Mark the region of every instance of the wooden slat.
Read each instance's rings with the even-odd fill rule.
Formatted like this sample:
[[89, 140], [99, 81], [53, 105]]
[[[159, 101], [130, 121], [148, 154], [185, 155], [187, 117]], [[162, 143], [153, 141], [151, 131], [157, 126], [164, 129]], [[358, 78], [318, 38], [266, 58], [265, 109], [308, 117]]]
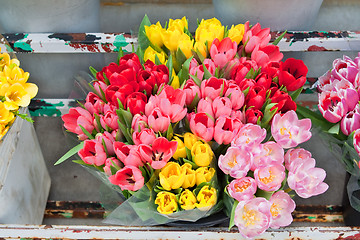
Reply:
[[[132, 51], [132, 47], [137, 44], [137, 38], [133, 37], [128, 34], [120, 33], [66, 33], [17, 33], [15, 34], [4, 34], [0, 41], [0, 45], [2, 51], [6, 51], [5, 40], [7, 40], [15, 53], [109, 53], [118, 52], [120, 47], [129, 52]], [[323, 51], [360, 51], [360, 32], [343, 31], [321, 32], [313, 31], [311, 32], [288, 32], [278, 45], [282, 52], [294, 52]], [[282, 32], [271, 32], [273, 40], [282, 34]]]

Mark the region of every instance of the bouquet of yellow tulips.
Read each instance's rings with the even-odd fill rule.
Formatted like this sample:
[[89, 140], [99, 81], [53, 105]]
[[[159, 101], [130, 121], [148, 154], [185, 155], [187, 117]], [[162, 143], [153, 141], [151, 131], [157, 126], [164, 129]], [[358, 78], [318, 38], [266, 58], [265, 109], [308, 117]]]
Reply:
[[20, 63], [18, 59], [12, 57], [7, 53], [1, 53], [1, 47], [0, 49], [0, 140], [6, 134], [14, 120], [16, 116], [18, 116], [25, 119], [25, 120], [32, 121], [31, 118], [19, 113], [18, 111], [20, 107], [26, 107], [30, 104], [30, 100], [37, 94], [38, 88], [35, 84], [31, 83], [27, 83], [29, 76], [29, 72], [24, 72], [22, 68], [20, 68]]

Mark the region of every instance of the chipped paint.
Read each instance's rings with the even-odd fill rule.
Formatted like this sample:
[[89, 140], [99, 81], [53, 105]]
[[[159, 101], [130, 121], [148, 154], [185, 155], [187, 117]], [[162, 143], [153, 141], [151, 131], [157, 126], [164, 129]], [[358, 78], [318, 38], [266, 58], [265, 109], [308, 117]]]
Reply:
[[122, 48], [128, 45], [128, 43], [126, 41], [125, 37], [122, 35], [118, 35], [117, 37], [116, 35], [113, 45], [117, 48], [113, 50], [117, 52], [121, 49], [119, 48]]

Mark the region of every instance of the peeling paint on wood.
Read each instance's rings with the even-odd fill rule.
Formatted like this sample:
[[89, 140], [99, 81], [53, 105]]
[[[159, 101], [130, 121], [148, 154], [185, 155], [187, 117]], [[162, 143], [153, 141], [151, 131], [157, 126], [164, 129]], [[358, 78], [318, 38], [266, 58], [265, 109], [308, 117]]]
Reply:
[[[120, 47], [129, 52], [132, 52], [132, 45], [137, 45], [137, 38], [125, 33], [26, 33], [16, 33], [12, 34], [4, 34], [2, 38], [0, 35], [0, 47], [2, 47], [4, 40], [7, 40], [12, 49], [17, 53], [21, 52], [26, 53], [107, 53], [118, 52]], [[302, 52], [309, 51], [355, 51], [360, 50], [360, 33], [348, 31], [334, 31], [324, 32], [312, 31], [310, 32], [298, 31], [287, 32], [278, 45], [282, 52], [289, 52], [298, 51]], [[281, 32], [271, 32], [272, 42], [283, 33]]]

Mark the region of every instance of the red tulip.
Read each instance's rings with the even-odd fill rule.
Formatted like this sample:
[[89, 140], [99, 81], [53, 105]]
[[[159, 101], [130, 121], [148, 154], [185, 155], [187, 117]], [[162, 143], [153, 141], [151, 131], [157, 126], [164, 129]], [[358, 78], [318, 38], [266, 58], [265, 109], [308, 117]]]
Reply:
[[284, 62], [280, 64], [279, 83], [280, 87], [282, 85], [286, 87], [287, 91], [294, 91], [300, 88], [305, 84], [306, 80], [306, 76], [308, 72], [308, 69], [302, 60], [295, 59], [293, 58], [289, 58]]

